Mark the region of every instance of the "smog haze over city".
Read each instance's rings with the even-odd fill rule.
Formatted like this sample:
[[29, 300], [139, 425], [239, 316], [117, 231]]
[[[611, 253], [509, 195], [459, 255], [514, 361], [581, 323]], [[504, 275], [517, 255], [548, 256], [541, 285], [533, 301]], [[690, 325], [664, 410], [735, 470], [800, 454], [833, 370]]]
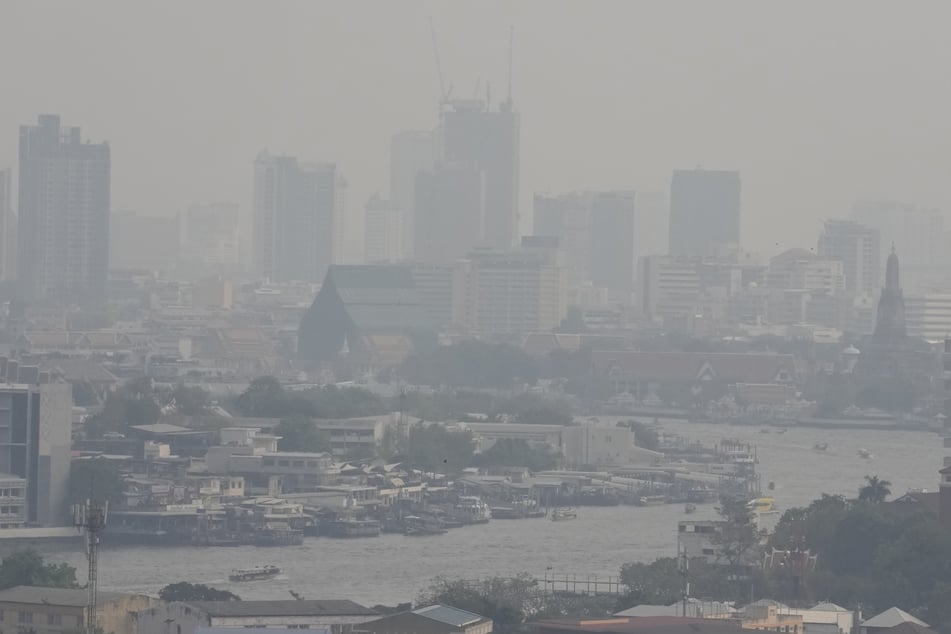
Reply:
[[329, 634], [816, 634], [951, 634], [951, 189], [949, 6], [941, 3], [700, 1], [172, 0], [163, 2], [8, 0], [0, 6], [0, 596], [0, 631], [27, 634], [252, 634], [299, 628]]

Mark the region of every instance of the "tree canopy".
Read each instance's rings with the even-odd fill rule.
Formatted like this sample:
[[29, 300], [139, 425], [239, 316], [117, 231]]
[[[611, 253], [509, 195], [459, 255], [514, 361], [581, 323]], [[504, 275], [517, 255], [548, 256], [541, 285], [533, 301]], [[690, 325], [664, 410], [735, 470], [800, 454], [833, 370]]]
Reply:
[[407, 463], [420, 469], [450, 474], [459, 472], [471, 463], [474, 450], [474, 444], [471, 434], [464, 432], [450, 431], [442, 424], [433, 424], [426, 426], [415, 426], [410, 431], [407, 446]]
[[77, 588], [76, 569], [66, 563], [55, 564], [46, 563], [42, 555], [32, 549], [27, 549], [14, 552], [0, 560], [0, 590], [22, 585], [64, 588]]
[[317, 429], [315, 422], [308, 418], [288, 418], [281, 421], [274, 429], [274, 434], [282, 437], [278, 442], [278, 450], [283, 451], [312, 452], [329, 452], [331, 448], [329, 435]]
[[498, 440], [487, 450], [475, 456], [475, 464], [479, 466], [523, 466], [532, 471], [540, 471], [558, 468], [558, 456], [552, 452], [545, 449], [532, 447], [525, 439], [516, 439], [504, 438]]
[[382, 399], [365, 389], [354, 387], [325, 386], [298, 392], [287, 391], [273, 376], [255, 378], [246, 390], [234, 400], [234, 408], [243, 416], [278, 418], [347, 418], [371, 416], [385, 413], [388, 409]]
[[866, 484], [859, 490], [858, 500], [876, 503], [884, 502], [891, 493], [890, 487], [892, 483], [887, 480], [878, 479], [878, 476], [873, 476], [865, 475]]
[[240, 597], [232, 592], [218, 589], [202, 584], [196, 584], [185, 582], [180, 582], [167, 585], [159, 591], [159, 598], [164, 601], [241, 601]]

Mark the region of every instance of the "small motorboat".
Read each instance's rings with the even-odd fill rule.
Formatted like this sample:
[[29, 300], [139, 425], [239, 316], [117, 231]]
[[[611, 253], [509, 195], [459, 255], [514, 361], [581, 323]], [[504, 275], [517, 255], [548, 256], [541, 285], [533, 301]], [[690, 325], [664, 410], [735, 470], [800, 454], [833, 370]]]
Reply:
[[813, 450], [818, 451], [825, 451], [828, 447], [828, 443], [815, 443], [813, 447]]
[[276, 566], [270, 565], [245, 569], [237, 569], [232, 571], [228, 578], [232, 582], [243, 582], [263, 580], [268, 580], [276, 577], [280, 575], [282, 570]]
[[874, 455], [866, 449], [862, 448], [857, 451], [858, 458], [866, 459], [870, 459], [874, 458]]
[[551, 517], [552, 521], [561, 521], [575, 519], [577, 518], [577, 513], [573, 509], [567, 508], [561, 509], [556, 509], [552, 511]]
[[694, 513], [697, 509], [696, 505], [689, 503], [685, 505], [684, 511], [686, 514], [690, 514]]

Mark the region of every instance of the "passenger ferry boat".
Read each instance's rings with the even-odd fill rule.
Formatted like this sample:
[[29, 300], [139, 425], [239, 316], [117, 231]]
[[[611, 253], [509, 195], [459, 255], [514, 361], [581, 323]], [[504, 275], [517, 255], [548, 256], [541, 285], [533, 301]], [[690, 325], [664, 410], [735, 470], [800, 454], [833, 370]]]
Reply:
[[755, 513], [762, 513], [776, 510], [775, 503], [775, 499], [771, 497], [759, 497], [750, 501], [747, 505], [750, 510]]
[[576, 511], [570, 508], [560, 508], [552, 511], [551, 518], [552, 521], [560, 521], [576, 519], [577, 515]]
[[281, 574], [282, 570], [276, 566], [270, 565], [246, 569], [237, 569], [232, 571], [228, 578], [232, 582], [245, 582], [271, 579]]
[[638, 506], [652, 506], [663, 505], [667, 503], [667, 497], [663, 495], [650, 495], [641, 497], [638, 501]]

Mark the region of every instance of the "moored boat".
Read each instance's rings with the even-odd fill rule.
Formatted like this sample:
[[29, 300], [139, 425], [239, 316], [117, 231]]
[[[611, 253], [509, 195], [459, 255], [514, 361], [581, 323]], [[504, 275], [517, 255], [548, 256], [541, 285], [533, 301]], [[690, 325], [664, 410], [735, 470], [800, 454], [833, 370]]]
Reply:
[[695, 512], [697, 508], [695, 504], [688, 503], [687, 505], [686, 503], [684, 510], [686, 514], [691, 514]]
[[551, 518], [552, 521], [560, 521], [576, 519], [577, 515], [576, 511], [570, 508], [560, 508], [552, 511]]
[[282, 570], [276, 566], [269, 565], [245, 569], [234, 569], [228, 578], [232, 582], [245, 582], [271, 579], [280, 575]]

